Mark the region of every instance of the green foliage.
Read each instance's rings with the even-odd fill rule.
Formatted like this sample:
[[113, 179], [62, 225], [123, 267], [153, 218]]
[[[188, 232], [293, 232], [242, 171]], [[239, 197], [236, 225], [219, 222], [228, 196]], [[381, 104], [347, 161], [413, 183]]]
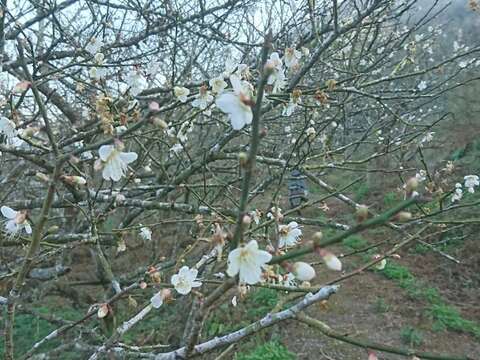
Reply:
[[370, 188], [367, 184], [366, 182], [364, 183], [360, 183], [355, 187], [354, 192], [354, 199], [356, 202], [360, 202], [365, 199], [370, 192]]
[[260, 288], [253, 292], [251, 296], [247, 300], [247, 316], [253, 320], [266, 315], [270, 311], [277, 305], [278, 301], [278, 293], [276, 290], [265, 288]]
[[358, 235], [353, 235], [343, 240], [343, 245], [350, 248], [354, 250], [358, 250], [364, 248], [368, 246], [368, 241], [364, 238]]
[[413, 327], [408, 326], [403, 328], [402, 327], [400, 334], [402, 340], [406, 345], [413, 346], [419, 346], [422, 344], [423, 340], [423, 336], [421, 331], [416, 329]]
[[422, 244], [418, 243], [417, 243], [415, 247], [413, 248], [413, 252], [414, 252], [418, 254], [423, 254], [427, 253], [430, 249], [426, 246]]
[[455, 331], [469, 333], [475, 335], [476, 337], [480, 337], [480, 326], [473, 321], [467, 320], [463, 318], [457, 309], [451, 306], [444, 304], [434, 304], [429, 307], [429, 315], [435, 320], [434, 327], [435, 330], [442, 330], [447, 329]]
[[377, 298], [377, 299], [374, 304], [374, 310], [378, 313], [385, 313], [389, 311], [390, 309], [390, 305], [382, 298]]
[[401, 200], [401, 199], [398, 193], [394, 192], [389, 192], [385, 194], [384, 197], [383, 201], [386, 208], [391, 208], [398, 204]]
[[389, 279], [393, 280], [400, 281], [410, 280], [414, 278], [409, 269], [403, 266], [397, 264], [392, 261], [388, 261], [382, 273], [383, 275]]
[[456, 308], [446, 304], [437, 288], [427, 286], [422, 282], [417, 280], [411, 272], [405, 267], [394, 263], [390, 261], [382, 272], [383, 275], [394, 281], [400, 286], [405, 289], [411, 297], [429, 302], [428, 313], [434, 322], [434, 330], [443, 330], [447, 329], [453, 331], [469, 333], [480, 338], [480, 325], [473, 321], [464, 319]]
[[294, 360], [297, 358], [293, 353], [289, 352], [287, 348], [278, 342], [274, 341], [271, 341], [264, 344], [258, 346], [252, 351], [246, 354], [237, 353], [234, 360]]
[[[15, 340], [15, 354], [17, 357], [29, 350], [33, 345], [36, 342], [42, 339], [58, 327], [45, 320], [31, 314], [17, 313], [15, 319], [13, 335]], [[68, 320], [78, 320], [82, 314], [73, 309], [63, 308], [55, 308], [55, 316]], [[61, 338], [50, 341], [40, 347], [38, 351], [44, 351], [52, 350], [58, 347], [62, 344]], [[62, 359], [69, 360], [74, 360], [81, 359], [73, 352], [64, 352]], [[51, 314], [51, 309], [44, 307], [40, 307], [35, 310], [43, 314]], [[3, 354], [4, 350], [4, 342], [2, 338], [0, 341], [0, 354]], [[3, 330], [4, 323], [0, 321], [0, 326]], [[2, 319], [6, 319], [4, 315]]]

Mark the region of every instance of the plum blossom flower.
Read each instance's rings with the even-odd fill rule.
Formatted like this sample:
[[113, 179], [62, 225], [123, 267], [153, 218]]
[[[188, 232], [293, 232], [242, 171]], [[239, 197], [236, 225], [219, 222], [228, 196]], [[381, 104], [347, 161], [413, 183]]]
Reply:
[[272, 92], [275, 93], [281, 90], [286, 84], [286, 78], [282, 60], [280, 58], [277, 52], [273, 52], [270, 56], [269, 60], [267, 60], [266, 67], [271, 69], [272, 71], [267, 80], [267, 85], [273, 85], [273, 89]]
[[229, 253], [228, 260], [227, 274], [232, 277], [239, 274], [239, 279], [241, 284], [248, 284], [252, 285], [261, 281], [262, 269], [271, 260], [272, 255], [266, 251], [259, 250], [257, 240], [252, 240], [246, 245], [242, 245]]
[[479, 176], [475, 175], [468, 175], [464, 177], [464, 185], [468, 190], [469, 193], [474, 193], [474, 187], [480, 185]]
[[23, 141], [19, 138], [18, 139], [17, 133], [18, 135], [15, 125], [15, 123], [7, 118], [2, 116], [1, 118], [0, 116], [0, 134], [4, 134], [5, 135], [7, 144], [12, 145], [16, 147], [22, 144]]
[[93, 37], [86, 46], [85, 49], [87, 51], [91, 54], [94, 55], [99, 52], [101, 48], [104, 44], [103, 41], [94, 37]]
[[426, 133], [424, 137], [421, 139], [420, 143], [422, 144], [430, 142], [433, 140], [433, 134], [434, 136], [435, 132], [429, 132], [427, 133]]
[[215, 102], [218, 108], [229, 116], [233, 130], [240, 130], [246, 125], [251, 124], [253, 116], [250, 104], [251, 101], [240, 80], [236, 75], [230, 75], [230, 81], [233, 88], [233, 92], [227, 92], [220, 95]]
[[427, 82], [423, 80], [417, 85], [418, 90], [423, 91], [428, 87]]
[[290, 100], [284, 109], [282, 114], [286, 116], [288, 116], [292, 115], [299, 103], [301, 103], [301, 91], [299, 90], [294, 90], [290, 96]]
[[307, 137], [311, 140], [314, 139], [316, 135], [316, 131], [314, 127], [310, 127], [306, 129], [306, 133]]
[[460, 183], [456, 183], [455, 185], [455, 189], [451, 199], [452, 202], [454, 202], [458, 201], [462, 199], [463, 195], [462, 185]]
[[11, 208], [7, 206], [1, 206], [0, 210], [3, 216], [8, 219], [5, 224], [5, 229], [10, 233], [15, 234], [19, 232], [24, 229], [27, 234], [32, 234], [32, 229], [30, 224], [26, 218], [26, 211], [16, 211]]
[[288, 246], [293, 246], [297, 244], [298, 239], [302, 236], [302, 232], [297, 222], [291, 222], [287, 225], [279, 225], [279, 246], [280, 248]]
[[[374, 265], [377, 270], [383, 270], [385, 267], [387, 263], [387, 261], [384, 257], [383, 259], [379, 261], [379, 262]], [[373, 256], [373, 259], [376, 260], [380, 258], [382, 256], [379, 254], [377, 254]]]
[[198, 269], [191, 269], [187, 266], [183, 266], [178, 273], [173, 275], [171, 278], [171, 282], [174, 287], [176, 291], [183, 295], [186, 295], [191, 292], [192, 288], [199, 287], [203, 284], [199, 281], [196, 280], [198, 273]]
[[316, 275], [314, 268], [309, 264], [305, 262], [295, 262], [292, 267], [292, 272], [296, 279], [300, 281], [311, 281]]
[[221, 76], [219, 76], [209, 80], [209, 84], [211, 87], [213, 92], [217, 94], [221, 94], [227, 86], [227, 84]]
[[297, 67], [302, 56], [302, 52], [293, 48], [286, 48], [285, 50], [284, 61], [285, 59], [285, 64], [288, 68]]
[[416, 178], [418, 182], [422, 182], [426, 180], [426, 175], [427, 175], [426, 171], [422, 169], [423, 170], [420, 170], [417, 174], [416, 172], [415, 178]]
[[152, 233], [151, 229], [145, 226], [142, 226], [140, 229], [140, 235], [142, 239], [149, 241], [152, 239]]
[[126, 173], [128, 168], [128, 164], [133, 162], [137, 159], [138, 155], [134, 152], [122, 152], [123, 144], [117, 142], [117, 145], [104, 145], [99, 148], [99, 152], [100, 158], [103, 163], [103, 168], [102, 175], [105, 180], [119, 181]]
[[148, 86], [147, 81], [145, 78], [139, 71], [136, 70], [131, 72], [127, 75], [126, 82], [129, 86], [131, 90], [129, 90], [132, 95], [132, 96], [136, 96], [142, 92]]
[[188, 99], [187, 98], [190, 93], [190, 90], [184, 87], [175, 86], [173, 90], [174, 90], [174, 94], [177, 98], [177, 99], [183, 103], [187, 102]]
[[207, 89], [206, 86], [201, 86], [200, 89], [199, 93], [196, 97], [192, 104], [193, 107], [198, 108], [202, 110], [205, 110], [209, 104], [213, 101], [213, 97]]
[[153, 80], [158, 80], [158, 81], [161, 85], [165, 84], [167, 80], [165, 76], [159, 72], [161, 71], [160, 67], [160, 63], [156, 61], [153, 61], [148, 64], [145, 70], [146, 74]]

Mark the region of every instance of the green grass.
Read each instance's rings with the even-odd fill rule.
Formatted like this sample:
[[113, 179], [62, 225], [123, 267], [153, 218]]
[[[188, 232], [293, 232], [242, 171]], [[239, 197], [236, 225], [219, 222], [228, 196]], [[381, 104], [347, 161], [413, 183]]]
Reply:
[[430, 318], [434, 321], [433, 330], [447, 330], [468, 333], [480, 338], [480, 325], [473, 321], [467, 320], [463, 318], [458, 310], [452, 306], [446, 304], [440, 293], [436, 288], [428, 286], [424, 283], [416, 279], [414, 275], [405, 267], [389, 261], [383, 271], [380, 271], [384, 276], [393, 281], [408, 292], [409, 296], [415, 299], [422, 300], [428, 303], [426, 311]]
[[288, 349], [277, 341], [272, 341], [265, 343], [258, 346], [253, 350], [245, 354], [243, 353], [237, 353], [234, 359], [237, 360], [295, 360], [296, 356], [292, 353], [288, 351]]
[[480, 325], [473, 321], [464, 319], [456, 308], [445, 304], [434, 304], [429, 307], [428, 312], [434, 321], [434, 330], [444, 330], [446, 329], [461, 332], [471, 333], [477, 337], [480, 337]]
[[342, 244], [345, 246], [354, 250], [359, 250], [368, 246], [368, 241], [364, 238], [358, 235], [353, 235], [343, 240]]
[[399, 194], [395, 192], [389, 192], [384, 195], [383, 202], [386, 208], [391, 208], [398, 204], [401, 200], [401, 198]]
[[385, 313], [389, 312], [390, 308], [390, 305], [382, 298], [377, 298], [373, 306], [374, 307], [374, 311], [378, 313]]
[[278, 291], [272, 289], [264, 288], [259, 288], [258, 290], [254, 291], [251, 295], [247, 300], [247, 316], [253, 321], [259, 318], [264, 316], [276, 306], [278, 302]]
[[423, 341], [423, 336], [421, 331], [412, 327], [408, 326], [401, 329], [400, 336], [404, 344], [417, 347], [421, 345]]
[[[14, 355], [17, 357], [29, 350], [37, 342], [59, 327], [60, 325], [53, 324], [34, 315], [16, 312], [13, 335], [14, 337]], [[54, 315], [58, 318], [62, 318], [66, 320], [77, 320], [81, 318], [82, 313], [71, 308], [60, 308], [55, 308]], [[62, 338], [49, 341], [40, 347], [36, 352], [44, 352], [55, 349], [62, 344]], [[72, 351], [62, 354], [62, 359], [69, 360], [77, 360], [79, 355]], [[51, 314], [52, 309], [45, 307], [37, 307], [36, 311], [43, 314]], [[0, 341], [0, 354], [4, 353], [4, 343], [3, 338]], [[5, 319], [6, 313], [4, 312], [1, 318]], [[5, 323], [0, 322], [2, 330]]]
[[370, 187], [366, 184], [368, 183], [362, 182], [364, 183], [359, 183], [354, 189], [354, 199], [356, 202], [360, 202], [366, 198], [370, 193]]

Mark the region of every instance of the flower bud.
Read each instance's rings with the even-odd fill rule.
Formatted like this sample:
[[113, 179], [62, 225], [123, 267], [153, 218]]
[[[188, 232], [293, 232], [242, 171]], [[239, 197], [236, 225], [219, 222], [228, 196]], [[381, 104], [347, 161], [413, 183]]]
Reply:
[[313, 236], [313, 240], [315, 244], [317, 244], [321, 241], [323, 237], [323, 233], [320, 231], [316, 232], [315, 232]]
[[396, 219], [400, 222], [406, 222], [410, 220], [411, 220], [412, 216], [413, 215], [409, 212], [405, 211], [402, 211], [397, 214]]
[[85, 178], [79, 176], [75, 176], [63, 175], [61, 178], [67, 183], [71, 185], [85, 185], [87, 181], [86, 180]]
[[322, 257], [325, 264], [329, 269], [336, 271], [341, 271], [342, 269], [342, 264], [340, 260], [332, 253], [329, 251], [324, 249], [320, 249], [318, 252], [321, 257]]
[[35, 175], [37, 179], [39, 179], [41, 181], [45, 182], [49, 182], [50, 179], [46, 174], [39, 172], [38, 171]]
[[358, 222], [362, 222], [366, 220], [368, 218], [369, 212], [368, 207], [365, 205], [358, 205], [356, 208], [356, 217]]
[[240, 152], [238, 155], [239, 162], [241, 167], [245, 167], [247, 163], [248, 159], [248, 157], [247, 153], [243, 152]]
[[268, 132], [267, 128], [263, 128], [261, 129], [259, 134], [260, 138], [263, 138], [267, 136]]
[[55, 225], [52, 226], [47, 229], [47, 233], [50, 234], [54, 234], [58, 232], [59, 230], [59, 226]]
[[292, 273], [294, 274], [295, 278], [299, 280], [300, 281], [311, 281], [316, 275], [314, 268], [309, 264], [305, 262], [297, 262], [293, 264], [292, 269]]
[[246, 227], [250, 226], [252, 220], [250, 216], [248, 215], [244, 215], [242, 219], [242, 225]]
[[416, 190], [417, 190], [418, 186], [418, 180], [416, 177], [412, 177], [407, 181], [406, 186], [407, 195], [409, 193], [411, 193]]
[[168, 124], [162, 119], [158, 117], [154, 117], [153, 120], [153, 124], [158, 127], [162, 129], [166, 129], [168, 128]]

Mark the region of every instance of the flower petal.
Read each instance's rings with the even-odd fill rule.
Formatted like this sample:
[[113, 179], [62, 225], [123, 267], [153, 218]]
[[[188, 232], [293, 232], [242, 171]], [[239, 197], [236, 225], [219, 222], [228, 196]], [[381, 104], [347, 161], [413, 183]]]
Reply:
[[15, 219], [16, 215], [17, 215], [17, 211], [16, 211], [11, 208], [6, 206], [2, 206], [0, 209], [0, 210], [3, 215], [4, 216], [9, 219]]
[[133, 152], [123, 152], [119, 154], [120, 158], [124, 163], [128, 164], [135, 161], [138, 157], [137, 153]]
[[103, 145], [98, 149], [99, 155], [102, 161], [107, 161], [108, 158], [114, 149], [114, 146], [112, 145]]

